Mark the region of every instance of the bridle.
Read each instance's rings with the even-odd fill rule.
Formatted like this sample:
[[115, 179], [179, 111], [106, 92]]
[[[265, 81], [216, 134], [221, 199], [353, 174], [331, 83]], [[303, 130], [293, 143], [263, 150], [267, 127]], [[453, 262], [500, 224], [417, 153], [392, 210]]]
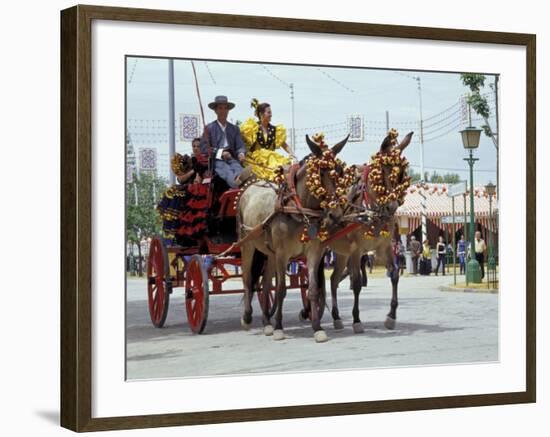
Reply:
[[[355, 185], [360, 189], [351, 192], [347, 207], [354, 210], [354, 212], [344, 215], [342, 221], [355, 222], [359, 221], [364, 224], [382, 223], [388, 221], [391, 217], [391, 215], [384, 211], [381, 205], [377, 203], [375, 197], [368, 191], [369, 179], [369, 175], [372, 169], [371, 163], [364, 166], [359, 182]], [[361, 202], [359, 206], [356, 203], [358, 195], [361, 199]]]

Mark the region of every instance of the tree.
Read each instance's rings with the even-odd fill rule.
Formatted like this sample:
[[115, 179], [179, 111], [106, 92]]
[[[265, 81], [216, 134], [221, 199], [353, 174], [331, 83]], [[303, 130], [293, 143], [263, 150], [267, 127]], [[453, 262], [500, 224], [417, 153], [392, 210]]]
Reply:
[[137, 244], [138, 250], [138, 274], [142, 277], [141, 258], [142, 258], [140, 241], [162, 232], [160, 217], [156, 210], [156, 206], [167, 186], [167, 181], [153, 173], [141, 172], [138, 177], [135, 173], [132, 183], [127, 183], [126, 188], [126, 233], [127, 241], [133, 244]]
[[[498, 149], [496, 135], [493, 131], [488, 120], [490, 115], [490, 107], [488, 103], [487, 98], [481, 95], [481, 91], [485, 84], [486, 77], [481, 74], [473, 74], [470, 73], [466, 74], [461, 74], [461, 79], [464, 85], [468, 87], [471, 92], [468, 97], [467, 102], [476, 113], [483, 118], [485, 123], [482, 127], [486, 136], [490, 137], [493, 141], [494, 146]], [[493, 90], [495, 90], [495, 84], [490, 84], [489, 87]]]
[[421, 180], [420, 173], [415, 171], [411, 168], [408, 171], [408, 176], [412, 177], [411, 178], [411, 182], [413, 183], [418, 182]]
[[459, 174], [453, 173], [439, 174], [435, 171], [433, 171], [433, 172], [429, 179], [431, 183], [447, 183], [451, 184], [459, 182], [461, 180]]
[[[455, 173], [451, 173], [439, 174], [434, 170], [431, 175], [427, 172], [425, 172], [423, 181], [428, 181], [432, 183], [447, 183], [451, 184], [459, 182], [461, 179], [459, 174]], [[416, 172], [411, 168], [408, 173], [411, 178], [412, 183], [420, 182], [421, 178], [420, 177], [420, 172]]]
[[488, 103], [487, 98], [482, 95], [481, 92], [485, 85], [486, 78], [483, 74], [463, 73], [461, 76], [462, 83], [470, 89], [470, 93], [468, 97], [467, 102], [476, 113], [483, 118], [485, 124], [481, 127], [486, 135], [491, 139], [496, 150], [497, 166], [497, 192], [498, 194], [499, 178], [499, 156], [498, 119], [498, 76], [495, 75], [495, 79], [493, 84], [489, 84], [489, 88], [495, 93], [495, 106], [497, 111], [496, 118], [496, 133], [492, 128], [489, 122], [490, 111], [490, 107]]

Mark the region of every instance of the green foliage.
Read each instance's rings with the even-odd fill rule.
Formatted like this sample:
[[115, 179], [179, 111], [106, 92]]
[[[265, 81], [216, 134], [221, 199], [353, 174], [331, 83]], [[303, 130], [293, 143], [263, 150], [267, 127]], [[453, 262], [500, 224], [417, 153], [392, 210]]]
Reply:
[[461, 179], [459, 175], [460, 174], [453, 173], [439, 174], [435, 171], [432, 171], [434, 172], [430, 175], [429, 181], [433, 183], [447, 183], [451, 184], [459, 182]]
[[137, 243], [141, 239], [160, 234], [162, 225], [158, 214], [156, 210], [156, 206], [167, 186], [167, 181], [151, 173], [142, 172], [138, 177], [134, 176], [134, 180], [131, 184], [126, 183], [126, 230], [127, 240]]
[[488, 118], [490, 114], [490, 108], [486, 98], [481, 96], [479, 92], [474, 92], [469, 96], [467, 100], [468, 102], [477, 114], [484, 118]]
[[421, 180], [421, 176], [420, 172], [417, 172], [415, 171], [411, 168], [409, 168], [408, 172], [408, 176], [412, 177], [411, 178], [411, 182], [413, 183], [418, 182]]
[[468, 73], [464, 73], [466, 74], [461, 74], [461, 79], [464, 85], [470, 88], [473, 93], [479, 93], [481, 89], [484, 85], [486, 77], [484, 75], [480, 74]]
[[[467, 101], [473, 110], [484, 119], [488, 119], [490, 115], [490, 107], [486, 98], [481, 95], [481, 91], [485, 84], [486, 77], [481, 74], [466, 73], [461, 75], [461, 82], [470, 89], [471, 93], [468, 97]], [[483, 128], [485, 136], [492, 137], [493, 133], [491, 129], [487, 124]], [[490, 88], [494, 88], [491, 84]]]
[[[460, 181], [461, 179], [459, 175], [455, 173], [440, 174], [435, 171], [433, 171], [431, 175], [427, 172], [425, 172], [424, 181], [435, 183], [455, 183]], [[414, 183], [421, 181], [421, 176], [420, 172], [417, 172], [410, 168], [408, 174], [411, 178], [411, 182]]]

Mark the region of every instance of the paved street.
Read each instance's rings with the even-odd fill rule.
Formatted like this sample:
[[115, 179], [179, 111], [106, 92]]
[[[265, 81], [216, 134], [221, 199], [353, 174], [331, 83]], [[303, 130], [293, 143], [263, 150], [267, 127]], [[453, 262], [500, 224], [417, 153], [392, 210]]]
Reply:
[[[298, 291], [289, 291], [284, 306], [284, 322], [286, 339], [278, 342], [262, 334], [261, 316], [256, 297], [254, 301], [254, 319], [251, 331], [244, 331], [240, 325], [242, 303], [240, 294], [211, 296], [208, 322], [205, 333], [201, 335], [192, 334], [187, 324], [182, 288], [176, 288], [171, 296], [170, 308], [165, 327], [161, 329], [154, 328], [150, 321], [147, 306], [145, 280], [128, 279], [127, 328], [127, 379], [178, 377], [334, 369], [400, 366], [498, 361], [498, 294], [439, 291], [439, 287], [452, 283], [452, 276], [431, 277], [403, 277], [400, 282], [399, 309], [396, 329], [390, 332], [383, 325], [391, 297], [391, 288], [388, 278], [369, 278], [369, 287], [363, 289], [360, 300], [361, 316], [365, 329], [364, 334], [353, 334], [351, 312], [353, 296], [345, 279], [341, 284], [339, 298], [340, 312], [345, 326], [343, 330], [334, 330], [328, 309], [323, 318], [323, 325], [330, 339], [327, 343], [315, 344], [310, 324], [299, 322], [298, 317], [301, 301]], [[234, 287], [241, 285], [235, 280]]]

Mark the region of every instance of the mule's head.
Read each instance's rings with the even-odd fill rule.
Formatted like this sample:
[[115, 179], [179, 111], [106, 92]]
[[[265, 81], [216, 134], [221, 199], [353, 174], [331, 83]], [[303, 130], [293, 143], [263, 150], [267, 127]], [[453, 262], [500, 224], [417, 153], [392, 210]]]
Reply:
[[336, 223], [343, 215], [343, 206], [347, 200], [347, 188], [351, 183], [354, 170], [347, 166], [344, 162], [337, 158], [338, 153], [342, 150], [349, 138], [349, 135], [331, 148], [326, 145], [322, 134], [313, 136], [313, 140], [306, 134], [306, 143], [311, 151], [311, 155], [305, 162], [306, 173], [305, 184], [306, 188], [313, 203], [312, 207], [323, 209], [330, 225]]
[[407, 173], [408, 163], [406, 159], [402, 155], [403, 150], [410, 144], [413, 134], [413, 132], [408, 133], [400, 143], [397, 140], [398, 133], [393, 128], [384, 139], [379, 150], [372, 158], [368, 167], [368, 174], [366, 182], [367, 186], [367, 190], [370, 200], [370, 206], [377, 210], [380, 215], [388, 217], [394, 215], [397, 209], [403, 202], [405, 193], [410, 184], [410, 178]]

